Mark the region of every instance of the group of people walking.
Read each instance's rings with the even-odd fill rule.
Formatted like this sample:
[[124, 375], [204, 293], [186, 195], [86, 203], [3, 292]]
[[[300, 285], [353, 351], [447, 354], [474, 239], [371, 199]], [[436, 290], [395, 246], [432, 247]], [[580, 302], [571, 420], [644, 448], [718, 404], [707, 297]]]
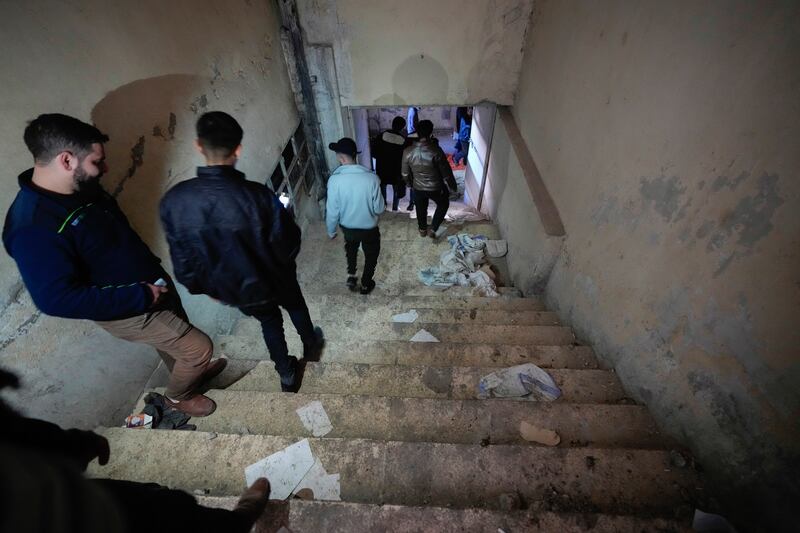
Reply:
[[[449, 207], [450, 192], [458, 189], [448, 158], [433, 136], [434, 126], [430, 120], [416, 121], [416, 112], [409, 114], [411, 123], [399, 116], [394, 118], [390, 129], [382, 132], [371, 140], [371, 152], [376, 162], [376, 173], [357, 163], [357, 145], [353, 139], [343, 138], [328, 147], [335, 152], [340, 165], [329, 179], [327, 187], [327, 207], [326, 220], [328, 236], [334, 240], [340, 227], [344, 236], [347, 261], [347, 286], [352, 290], [358, 290], [357, 255], [359, 247], [363, 250], [365, 258], [360, 284], [360, 293], [369, 294], [375, 288], [374, 275], [380, 250], [379, 215], [385, 210], [388, 185], [393, 189], [392, 209], [397, 212], [400, 199], [404, 197], [408, 188], [410, 196], [409, 209], [416, 208], [419, 236], [435, 239]], [[436, 207], [430, 226], [428, 224], [428, 207], [432, 200]], [[402, 134], [408, 124], [409, 135]]]

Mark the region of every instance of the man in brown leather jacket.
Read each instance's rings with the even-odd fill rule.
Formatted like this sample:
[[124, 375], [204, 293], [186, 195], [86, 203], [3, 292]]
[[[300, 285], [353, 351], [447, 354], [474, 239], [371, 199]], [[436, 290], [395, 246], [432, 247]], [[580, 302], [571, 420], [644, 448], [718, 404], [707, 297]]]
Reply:
[[[449, 196], [448, 185], [451, 190], [456, 190], [457, 185], [445, 153], [431, 137], [433, 130], [433, 123], [427, 119], [418, 123], [417, 130], [420, 140], [404, 151], [401, 171], [402, 177], [408, 186], [413, 188], [415, 195], [415, 203], [420, 236], [436, 238], [436, 233], [444, 218], [449, 206]], [[427, 212], [430, 199], [434, 201], [436, 208], [430, 228], [427, 224]]]

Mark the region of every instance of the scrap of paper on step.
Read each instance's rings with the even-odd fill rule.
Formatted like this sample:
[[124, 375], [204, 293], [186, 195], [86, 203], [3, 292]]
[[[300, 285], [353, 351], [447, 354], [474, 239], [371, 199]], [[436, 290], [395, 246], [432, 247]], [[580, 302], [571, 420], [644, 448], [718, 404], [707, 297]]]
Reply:
[[405, 313], [396, 314], [392, 316], [392, 321], [398, 323], [412, 323], [416, 321], [419, 316], [417, 310], [413, 309]]
[[559, 435], [555, 431], [538, 427], [525, 421], [521, 421], [520, 426], [520, 434], [524, 440], [535, 442], [549, 446], [557, 446], [561, 440]]
[[329, 418], [320, 401], [314, 401], [296, 410], [296, 412], [305, 428], [310, 431], [314, 437], [321, 437], [331, 432], [333, 427]]
[[439, 342], [439, 340], [429, 332], [425, 329], [421, 329], [409, 340], [412, 342]]
[[340, 474], [328, 474], [317, 457], [314, 464], [297, 487], [294, 492], [298, 492], [303, 489], [308, 489], [312, 491], [315, 500], [337, 501], [341, 501], [341, 495]]
[[285, 499], [289, 497], [303, 479], [314, 464], [315, 459], [312, 453], [307, 439], [302, 440], [245, 468], [246, 483], [250, 487], [259, 477], [265, 477], [269, 480], [271, 488], [270, 499]]

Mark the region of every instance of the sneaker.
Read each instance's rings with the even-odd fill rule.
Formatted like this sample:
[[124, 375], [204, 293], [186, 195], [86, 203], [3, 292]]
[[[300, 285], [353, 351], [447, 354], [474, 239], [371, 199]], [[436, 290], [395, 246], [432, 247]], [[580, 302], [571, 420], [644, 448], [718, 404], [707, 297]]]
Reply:
[[353, 275], [351, 277], [350, 274], [347, 278], [346, 284], [350, 291], [356, 291], [357, 289], [357, 277]]
[[284, 382], [283, 375], [280, 379], [282, 392], [296, 393], [299, 391], [302, 381], [305, 365], [299, 362], [295, 356], [289, 356], [292, 361], [292, 381], [288, 384]]
[[216, 408], [215, 402], [209, 398], [201, 394], [197, 394], [187, 399], [181, 400], [173, 400], [165, 396], [165, 405], [193, 417], [204, 417], [213, 413]]
[[308, 343], [304, 342], [303, 361], [319, 361], [325, 342], [323, 331], [320, 327], [314, 327], [314, 339]]
[[376, 284], [373, 279], [366, 283], [366, 284], [362, 282], [362, 286], [361, 287], [360, 292], [362, 295], [366, 295], [372, 292], [373, 289], [375, 288]]
[[431, 238], [432, 239], [436, 239], [436, 231], [430, 228], [427, 231], [427, 236]]

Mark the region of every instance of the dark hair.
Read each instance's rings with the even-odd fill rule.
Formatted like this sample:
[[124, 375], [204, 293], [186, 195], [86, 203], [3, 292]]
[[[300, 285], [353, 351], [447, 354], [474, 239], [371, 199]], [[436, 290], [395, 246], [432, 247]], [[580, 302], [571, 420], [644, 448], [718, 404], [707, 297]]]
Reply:
[[229, 157], [241, 143], [243, 136], [243, 130], [237, 121], [229, 114], [219, 111], [213, 111], [203, 114], [198, 120], [196, 126], [198, 141], [208, 155], [223, 157]]
[[96, 127], [69, 116], [61, 114], [43, 114], [30, 121], [24, 132], [24, 141], [37, 163], [46, 164], [61, 152], [69, 151], [81, 159], [91, 152], [91, 145], [95, 143], [105, 143], [110, 139]]
[[406, 121], [403, 117], [397, 116], [393, 119], [392, 124], [392, 129], [396, 131], [402, 130], [405, 126], [406, 125]]
[[428, 137], [432, 135], [434, 128], [432, 121], [428, 120], [423, 120], [418, 123], [416, 130], [421, 138]]

